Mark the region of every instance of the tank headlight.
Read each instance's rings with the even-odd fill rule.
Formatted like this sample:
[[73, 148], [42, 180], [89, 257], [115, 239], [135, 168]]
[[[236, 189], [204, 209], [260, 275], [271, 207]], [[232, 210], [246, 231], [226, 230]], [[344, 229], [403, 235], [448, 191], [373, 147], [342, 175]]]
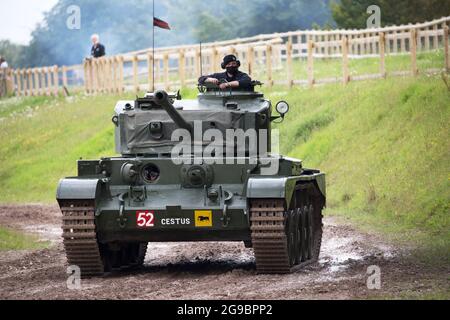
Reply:
[[288, 113], [290, 108], [288, 103], [284, 101], [281, 101], [277, 103], [276, 108], [277, 112], [283, 117]]

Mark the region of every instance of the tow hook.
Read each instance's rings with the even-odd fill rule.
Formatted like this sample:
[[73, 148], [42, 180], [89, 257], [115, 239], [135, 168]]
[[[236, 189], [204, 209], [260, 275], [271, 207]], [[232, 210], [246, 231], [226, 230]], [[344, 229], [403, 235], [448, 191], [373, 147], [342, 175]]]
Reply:
[[231, 221], [231, 217], [228, 216], [228, 206], [233, 196], [233, 194], [227, 191], [224, 191], [225, 198], [224, 199], [224, 203], [223, 214], [221, 219], [223, 227], [225, 227], [225, 228], [229, 226], [229, 222]]
[[126, 225], [126, 223], [128, 220], [124, 215], [125, 200], [124, 199], [127, 195], [129, 193], [124, 193], [119, 196], [119, 206], [120, 204], [119, 213], [119, 217], [117, 220], [121, 229], [125, 229]]

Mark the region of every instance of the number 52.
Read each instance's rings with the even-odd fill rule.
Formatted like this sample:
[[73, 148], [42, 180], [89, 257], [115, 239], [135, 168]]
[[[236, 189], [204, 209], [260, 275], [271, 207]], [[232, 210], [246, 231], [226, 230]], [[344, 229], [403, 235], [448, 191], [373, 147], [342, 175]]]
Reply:
[[155, 222], [154, 212], [148, 211], [138, 211], [136, 214], [137, 227], [142, 228], [148, 228], [153, 227], [155, 226], [154, 222]]

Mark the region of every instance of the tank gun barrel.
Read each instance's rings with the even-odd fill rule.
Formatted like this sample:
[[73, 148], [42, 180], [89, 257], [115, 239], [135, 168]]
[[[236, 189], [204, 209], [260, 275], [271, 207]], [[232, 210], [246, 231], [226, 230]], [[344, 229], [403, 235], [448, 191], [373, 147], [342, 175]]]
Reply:
[[177, 125], [180, 129], [184, 129], [188, 131], [192, 134], [193, 134], [193, 129], [191, 125], [184, 119], [172, 104], [169, 100], [169, 96], [166, 91], [162, 90], [155, 92], [154, 99], [155, 103], [162, 107], [167, 112], [170, 117]]

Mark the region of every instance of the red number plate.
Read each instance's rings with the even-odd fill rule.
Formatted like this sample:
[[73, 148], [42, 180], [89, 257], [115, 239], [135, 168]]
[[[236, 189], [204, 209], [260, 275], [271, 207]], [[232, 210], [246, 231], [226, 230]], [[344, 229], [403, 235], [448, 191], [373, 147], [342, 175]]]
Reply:
[[153, 211], [138, 211], [136, 214], [136, 219], [137, 227], [140, 228], [150, 228], [155, 226], [155, 216]]

